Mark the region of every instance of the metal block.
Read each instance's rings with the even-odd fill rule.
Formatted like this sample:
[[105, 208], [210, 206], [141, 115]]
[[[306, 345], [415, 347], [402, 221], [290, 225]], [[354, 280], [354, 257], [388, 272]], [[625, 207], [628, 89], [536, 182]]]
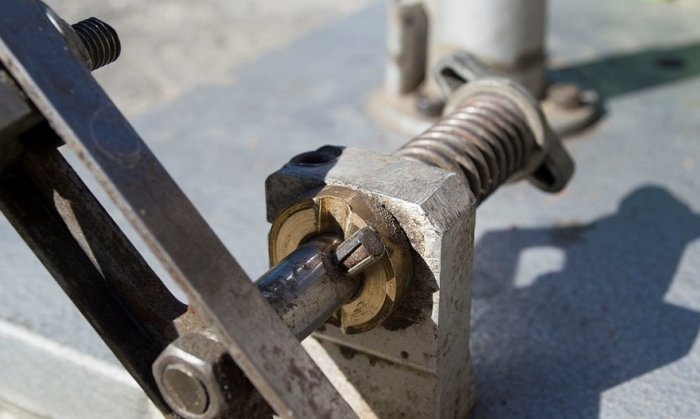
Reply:
[[272, 219], [309, 189], [324, 185], [331, 185], [354, 189], [386, 208], [402, 227], [412, 249], [414, 275], [403, 303], [382, 325], [368, 332], [355, 335], [344, 335], [334, 326], [326, 325], [313, 335], [321, 345], [307, 345], [307, 349], [337, 388], [343, 388], [349, 382], [356, 391], [343, 392], [348, 402], [361, 417], [421, 417], [442, 418], [466, 416], [474, 403], [473, 381], [469, 353], [469, 324], [475, 202], [462, 180], [455, 174], [415, 162], [362, 150], [348, 148], [334, 160], [312, 164], [290, 163], [269, 177], [266, 183], [268, 218]]

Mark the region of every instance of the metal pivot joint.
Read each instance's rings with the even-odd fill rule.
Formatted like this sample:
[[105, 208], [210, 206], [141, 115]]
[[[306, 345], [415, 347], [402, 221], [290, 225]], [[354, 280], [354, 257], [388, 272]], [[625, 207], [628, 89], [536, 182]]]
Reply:
[[493, 76], [477, 59], [466, 53], [459, 53], [448, 57], [440, 62], [437, 75], [440, 85], [450, 99], [444, 111], [445, 116], [394, 154], [399, 156], [419, 161], [457, 173], [464, 179], [480, 204], [502, 183], [528, 178], [539, 188], [549, 192], [561, 191], [572, 175], [574, 167], [573, 162], [547, 123], [538, 103], [524, 87], [507, 79]]
[[163, 351], [153, 364], [153, 375], [162, 394], [169, 405], [178, 415], [188, 419], [212, 419], [224, 417], [258, 417], [269, 416], [273, 413], [266, 405], [258, 400], [260, 396], [255, 392], [253, 387], [240, 371], [235, 362], [222, 344], [203, 331], [183, 334]]
[[[9, 143], [21, 147], [8, 159], [0, 153], [0, 209], [163, 414], [169, 417], [247, 417], [246, 402], [255, 413], [270, 406], [281, 417], [355, 417], [351, 409], [334, 388], [167, 172], [88, 71], [117, 58], [120, 47], [115, 32], [93, 18], [71, 27], [38, 0], [4, 0], [0, 2], [0, 62], [15, 87], [0, 90], [0, 94], [14, 94], [20, 102], [28, 101], [27, 111], [38, 115], [38, 125], [30, 127], [0, 120], [0, 152]], [[57, 151], [59, 143], [76, 153], [159, 259], [168, 274], [185, 292], [190, 308], [176, 300]], [[252, 396], [237, 399], [249, 389]], [[22, 113], [12, 119], [26, 120]]]
[[[283, 322], [300, 341], [304, 339], [326, 321], [358, 292], [361, 285], [360, 273], [378, 261], [385, 252], [385, 248], [376, 232], [368, 226], [358, 230], [342, 243], [335, 235], [315, 236], [299, 247], [256, 281], [258, 289], [275, 310]], [[213, 338], [202, 333], [189, 333], [180, 337], [163, 351], [153, 365], [153, 374], [160, 390], [168, 404], [182, 417], [188, 419], [211, 419], [221, 417], [257, 417], [271, 412], [265, 409], [265, 405], [250, 399], [258, 397], [222, 345]]]

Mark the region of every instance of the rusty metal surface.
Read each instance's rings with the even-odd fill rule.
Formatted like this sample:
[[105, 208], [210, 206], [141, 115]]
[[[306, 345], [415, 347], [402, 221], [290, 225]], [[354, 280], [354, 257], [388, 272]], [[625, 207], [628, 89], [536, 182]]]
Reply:
[[292, 333], [302, 340], [324, 323], [347, 301], [356, 293], [360, 285], [360, 279], [350, 277], [343, 272], [333, 256], [335, 246], [340, 241], [333, 236], [321, 236], [300, 246], [293, 252], [278, 263], [256, 281], [256, 285]]
[[147, 242], [202, 316], [214, 326], [227, 349], [281, 417], [353, 417], [352, 412], [254, 287], [240, 267], [195, 209], [90, 75], [67, 50], [64, 41], [43, 15], [39, 2], [13, 1], [0, 3], [0, 59], [61, 138], [79, 155]]
[[0, 173], [17, 161], [22, 149], [16, 137], [20, 133], [37, 123], [40, 119], [26, 98], [21, 90], [3, 68], [0, 65]]
[[[509, 418], [523, 416], [638, 418], [654, 413], [661, 417], [696, 417], [700, 411], [697, 389], [700, 360], [698, 348], [699, 268], [698, 214], [700, 210], [698, 141], [699, 53], [698, 2], [682, 0], [664, 3], [633, 0], [612, 0], [592, 5], [589, 1], [553, 0], [550, 43], [557, 66], [566, 68], [562, 76], [575, 77], [601, 90], [608, 113], [601, 126], [567, 144], [579, 164], [579, 174], [565, 193], [542, 199], [542, 192], [523, 184], [508, 186], [482, 204], [477, 225], [473, 354], [479, 390], [476, 418]], [[213, 85], [192, 91], [170, 105], [139, 117], [138, 126], [162, 140], [155, 145], [222, 234], [245, 268], [256, 273], [267, 269], [265, 234], [269, 226], [261, 220], [260, 188], [266, 176], [293, 155], [329, 141], [389, 153], [407, 139], [387, 136], [362, 112], [369, 90], [381, 85], [384, 59], [381, 49], [367, 47], [384, 42], [384, 1], [235, 70], [236, 80], [225, 86]], [[202, 188], [211, 176], [229, 180], [232, 172], [247, 176], [249, 183], [213, 182]], [[276, 115], [260, 125], [254, 115], [267, 111]], [[305, 97], [303, 103], [290, 107], [289, 97]], [[224, 200], [233, 183], [237, 193]], [[208, 151], [192, 152], [206, 142]], [[196, 153], [198, 162], [181, 157]], [[337, 78], [350, 70], [354, 77]], [[234, 119], [231, 109], [243, 112]], [[211, 128], [201, 132], [202, 122]], [[182, 118], [192, 111], [197, 117]]]
[[181, 313], [184, 306], [174, 300], [104, 212], [53, 146], [50, 137], [32, 139], [42, 142], [25, 153], [20, 163], [0, 177], [0, 209], [75, 304], [156, 405], [165, 412], [170, 411], [162, 401], [151, 374], [151, 364], [176, 334], [172, 321]]
[[187, 419], [248, 418], [270, 418], [273, 412], [267, 404], [262, 401], [260, 395], [242, 373], [224, 346], [205, 331], [185, 333], [168, 346], [153, 364], [153, 374], [164, 398], [178, 414]]
[[[401, 303], [412, 275], [410, 251], [403, 232], [395, 219], [376, 200], [348, 188], [330, 186], [323, 188], [310, 188], [303, 191], [303, 195], [293, 197], [293, 201], [274, 219], [269, 235], [270, 263], [274, 265], [291, 253], [310, 236], [321, 234], [332, 234], [347, 240], [357, 231], [367, 227], [375, 229], [388, 251], [382, 253], [378, 260], [362, 273], [362, 284], [355, 296], [340, 307], [331, 320], [347, 334], [362, 333], [380, 325]], [[299, 163], [299, 159], [295, 158], [286, 166], [297, 167], [300, 171], [317, 169], [322, 172], [333, 165], [336, 160], [326, 160], [313, 165]], [[269, 203], [272, 207], [277, 198], [268, 194]], [[312, 151], [301, 156], [314, 156]], [[289, 185], [286, 196], [293, 188]], [[276, 181], [271, 174], [270, 182]]]
[[[397, 227], [411, 238], [424, 234], [422, 220], [453, 214], [451, 222], [441, 220], [444, 229], [433, 227], [442, 240], [455, 232], [462, 237], [450, 242], [412, 243], [412, 257], [401, 262], [414, 264], [415, 276], [409, 286], [400, 277], [401, 264], [388, 264], [395, 272], [391, 289], [401, 287], [399, 295], [389, 297], [394, 304], [370, 327], [359, 328], [364, 334], [354, 339], [345, 335], [355, 331], [341, 321], [339, 329], [325, 328], [315, 335], [327, 350], [313, 353], [331, 371], [342, 370], [331, 375], [335, 383], [350, 381], [363, 398], [349, 397], [349, 402], [366, 417], [404, 417], [410, 414], [404, 406], [393, 399], [410, 398], [411, 389], [423, 397], [412, 412], [420, 417], [448, 418], [466, 416], [474, 405], [474, 395], [468, 340], [468, 326], [471, 297], [471, 273], [456, 275], [462, 269], [471, 269], [473, 230], [460, 230], [458, 225], [473, 222], [473, 209], [506, 181], [538, 176], [543, 169], [553, 176], [537, 179], [545, 191], [560, 191], [568, 182], [574, 169], [571, 159], [547, 125], [536, 102], [522, 85], [489, 76], [491, 71], [467, 55], [454, 55], [446, 59], [444, 84], [449, 95], [448, 114], [425, 132], [394, 153], [391, 157], [408, 159], [454, 173], [462, 181], [457, 195], [469, 203], [463, 209], [453, 207], [454, 201], [445, 199], [438, 208], [429, 206]], [[372, 191], [370, 169], [360, 170], [361, 177], [352, 179], [358, 166], [400, 167], [400, 163], [370, 155], [357, 159], [349, 149], [336, 158], [328, 158], [326, 146], [318, 151], [303, 153], [267, 179], [267, 203], [274, 213], [282, 195], [288, 195], [297, 175], [311, 184], [321, 174], [325, 189], [307, 191], [274, 219], [270, 236], [271, 262], [280, 249], [292, 248], [310, 234], [338, 230], [348, 235], [343, 226], [351, 225], [360, 203], [344, 197], [366, 197], [380, 203], [371, 207], [370, 214], [380, 220], [393, 219], [404, 211], [411, 212], [412, 202], [405, 199], [393, 204], [401, 210], [384, 216], [376, 209], [391, 207], [388, 202], [397, 192], [417, 185], [423, 173], [438, 179], [445, 174], [428, 172], [426, 167], [416, 167], [409, 178], [389, 169], [377, 177], [382, 188]], [[409, 389], [402, 387], [414, 371], [403, 362], [396, 363], [390, 358], [396, 351], [395, 345], [405, 339], [411, 342], [400, 351], [403, 359], [410, 358], [416, 344], [435, 345], [440, 349], [422, 353], [428, 365], [420, 372], [426, 375], [414, 381]], [[415, 289], [425, 285], [433, 287], [426, 295], [421, 315], [405, 315], [405, 308], [419, 304]], [[382, 359], [383, 366], [366, 368], [361, 360], [349, 361], [357, 353]], [[356, 298], [359, 302], [350, 315], [370, 305], [361, 291]], [[438, 196], [445, 191], [438, 188], [420, 190], [425, 197]], [[550, 150], [563, 151], [562, 159], [548, 157]], [[371, 414], [362, 410], [365, 402], [373, 405]], [[325, 199], [315, 205], [304, 196]], [[450, 289], [462, 289], [461, 296], [450, 295]], [[421, 330], [421, 320], [428, 319], [428, 326]], [[357, 194], [347, 193], [351, 187], [363, 192]], [[284, 192], [275, 189], [275, 184], [288, 189]], [[456, 249], [462, 254], [456, 257], [449, 252]], [[369, 275], [362, 286], [371, 284]], [[410, 297], [403, 302], [404, 291]], [[432, 268], [422, 268], [421, 263]]]
[[465, 99], [457, 110], [443, 118], [430, 128], [396, 152], [396, 155], [430, 164], [460, 174], [468, 185], [469, 189], [480, 203], [516, 172], [521, 170], [538, 151], [534, 138], [523, 116], [508, 99], [494, 95], [479, 95]]
[[[474, 356], [480, 391], [476, 418], [509, 418], [519, 416], [638, 418], [655, 411], [658, 417], [696, 417], [700, 411], [697, 398], [698, 356], [698, 211], [697, 99], [699, 95], [697, 3], [692, 0], [665, 2], [613, 0], [596, 4], [567, 0], [552, 0], [550, 45], [555, 66], [565, 69], [560, 76], [574, 77], [601, 90], [607, 115], [600, 127], [568, 143], [580, 165], [580, 174], [568, 192], [542, 201], [542, 194], [527, 185], [511, 185], [485, 202], [479, 215], [475, 283]], [[214, 43], [191, 58], [193, 68], [178, 68], [184, 74], [194, 74], [209, 85], [167, 91], [170, 99], [184, 90], [188, 93], [169, 103], [141, 113], [134, 120], [137, 130], [153, 141], [151, 146], [249, 273], [256, 275], [268, 269], [262, 185], [266, 176], [294, 155], [329, 141], [389, 153], [407, 140], [379, 130], [363, 110], [368, 91], [382, 84], [385, 3], [378, 3], [302, 38], [292, 37], [278, 42], [280, 48], [255, 55], [253, 60], [231, 69], [225, 81], [205, 69], [217, 66], [201, 57], [222, 55]], [[4, 279], [3, 317], [109, 363], [117, 363], [54, 286], [8, 225], [2, 225]], [[62, 376], [60, 383], [47, 364], [22, 365], [23, 357], [6, 357], [3, 397], [23, 389], [16, 376], [32, 382], [33, 407], [62, 401], [69, 412], [75, 387]], [[102, 70], [102, 81], [124, 81], [117, 89], [122, 97], [157, 86], [163, 67], [175, 72], [180, 54], [161, 67], [129, 51], [130, 64]], [[141, 25], [161, 10], [153, 3], [140, 2], [136, 13], [121, 3], [124, 13], [120, 28], [127, 27], [140, 48], [152, 51], [152, 34], [174, 37], [160, 20]], [[240, 26], [213, 29], [189, 24], [178, 29], [181, 36], [197, 39], [225, 31], [239, 36]], [[110, 406], [101, 390], [83, 389], [80, 399], [102, 401], [91, 406]], [[70, 0], [71, 4], [92, 10], [98, 3]], [[261, 122], [254, 116], [267, 110], [276, 116]], [[582, 312], [569, 309], [564, 302], [581, 302]], [[289, 96], [305, 98], [290, 107]], [[172, 12], [162, 19], [168, 22], [180, 15]], [[650, 294], [629, 293], [636, 286]], [[595, 359], [605, 358], [611, 362], [598, 366]], [[3, 341], [3, 355], [12, 348]], [[199, 9], [196, 18], [207, 19]], [[139, 26], [153, 31], [144, 35]]]
[[468, 327], [471, 281], [471, 249], [475, 202], [457, 174], [414, 161], [347, 147], [336, 161], [324, 165], [302, 166], [289, 163], [269, 177], [266, 190], [270, 215], [294, 202], [307, 188], [327, 184], [327, 188], [354, 185], [358, 193], [382, 206], [397, 220], [408, 240], [414, 274], [406, 290], [406, 298], [383, 324], [363, 333], [348, 336], [330, 323], [313, 335], [322, 342], [323, 349], [314, 351], [314, 357], [330, 371], [335, 385], [352, 383], [352, 389], [343, 392], [362, 418], [389, 417], [465, 417], [474, 402], [473, 382], [469, 358]]
[[[516, 110], [515, 117], [525, 123], [525, 136], [532, 135], [537, 146], [529, 155], [522, 166], [509, 176], [509, 182], [526, 177], [539, 189], [549, 192], [561, 191], [574, 173], [574, 162], [557, 135], [552, 129], [539, 103], [524, 86], [510, 79], [495, 76], [492, 70], [469, 53], [459, 52], [445, 57], [439, 64], [438, 81], [445, 92], [449, 92], [449, 98], [443, 112], [449, 114], [458, 111], [469, 97], [484, 95], [493, 95], [507, 99], [512, 109], [508, 111], [504, 105], [490, 104], [491, 110], [487, 114], [500, 109], [500, 128], [494, 131], [494, 136], [501, 139], [498, 143], [508, 142], [510, 137], [512, 142], [527, 142], [522, 133], [514, 136], [511, 132], [518, 132], [517, 122], [503, 120], [503, 112], [512, 114]], [[485, 111], [475, 106], [474, 112], [478, 114]]]
[[574, 163], [558, 137], [553, 133], [538, 103], [523, 86], [510, 80], [497, 77], [494, 72], [468, 53], [456, 53], [444, 58], [438, 67], [440, 84], [448, 98], [444, 116], [423, 133], [394, 153], [399, 156], [418, 161], [460, 174], [480, 204], [485, 199], [506, 181], [515, 181], [527, 177], [540, 189], [550, 192], [559, 192], [565, 187], [573, 174]]

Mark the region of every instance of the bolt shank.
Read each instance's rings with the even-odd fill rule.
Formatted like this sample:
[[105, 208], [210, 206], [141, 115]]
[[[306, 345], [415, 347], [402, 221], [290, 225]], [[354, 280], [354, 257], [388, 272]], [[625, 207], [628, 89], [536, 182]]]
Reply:
[[317, 238], [301, 246], [262, 276], [256, 281], [256, 285], [266, 299], [273, 307], [287, 327], [301, 340], [306, 337], [332, 316], [332, 314], [356, 293], [360, 285], [361, 277], [348, 275], [338, 267], [334, 252], [335, 245], [338, 241], [329, 236]]

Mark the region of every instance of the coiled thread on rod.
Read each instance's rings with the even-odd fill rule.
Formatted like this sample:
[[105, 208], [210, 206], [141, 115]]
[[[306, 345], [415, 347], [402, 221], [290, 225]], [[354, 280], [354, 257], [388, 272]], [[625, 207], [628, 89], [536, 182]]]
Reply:
[[92, 17], [72, 25], [73, 29], [86, 49], [90, 57], [91, 62], [91, 66], [90, 70], [95, 70], [115, 61], [119, 56], [121, 52], [121, 46], [120, 41], [116, 32], [113, 28], [104, 22], [96, 18]]
[[421, 162], [460, 174], [464, 177], [477, 201], [477, 205], [483, 201], [513, 174], [524, 168], [538, 148], [535, 139], [526, 119], [513, 102], [506, 98], [493, 94], [479, 94], [468, 98], [451, 114], [443, 118], [426, 131], [395, 152], [394, 155]]

